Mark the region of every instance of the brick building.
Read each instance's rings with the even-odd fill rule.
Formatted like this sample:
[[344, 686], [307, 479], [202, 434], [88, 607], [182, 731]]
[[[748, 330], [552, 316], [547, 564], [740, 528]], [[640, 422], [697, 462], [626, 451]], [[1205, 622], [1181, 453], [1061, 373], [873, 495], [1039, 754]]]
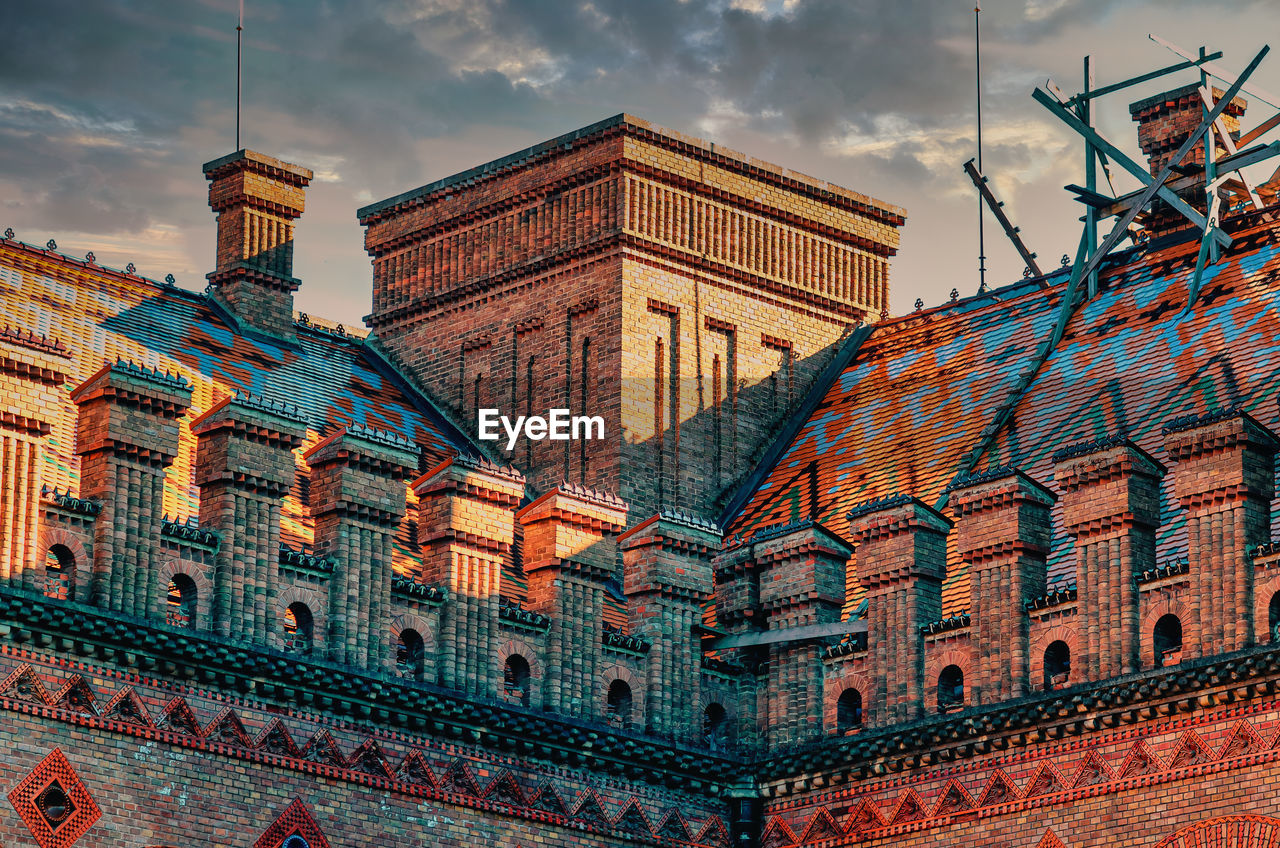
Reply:
[[[888, 272], [904, 210], [624, 115], [359, 210], [374, 271], [369, 333], [294, 312], [291, 237], [312, 172], [247, 150], [207, 163], [218, 258], [202, 294], [21, 242], [9, 231], [0, 242], [0, 468], [0, 789], [0, 845], [60, 846], [651, 845], [783, 848], [790, 845], [1265, 846], [1280, 836], [1280, 803], [1269, 789], [1280, 768], [1280, 548], [1273, 541], [1280, 357], [1280, 231], [1266, 212], [1236, 211], [1222, 222], [1233, 241], [1189, 306], [1187, 285], [1199, 245], [1156, 210], [1146, 239], [1104, 264], [1099, 294], [1076, 307], [1057, 346], [1044, 345], [1063, 306], [1066, 269], [895, 319], [886, 314]], [[480, 442], [475, 419], [483, 407], [518, 416], [562, 408], [605, 418], [601, 441]], [[1178, 92], [1134, 105], [1148, 155], [1165, 156], [1199, 105]]]

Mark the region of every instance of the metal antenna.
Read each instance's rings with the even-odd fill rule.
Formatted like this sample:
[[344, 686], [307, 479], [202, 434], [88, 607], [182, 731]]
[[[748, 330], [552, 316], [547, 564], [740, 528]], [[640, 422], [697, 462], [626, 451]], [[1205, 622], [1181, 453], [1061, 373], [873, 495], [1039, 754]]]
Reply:
[[[975, 4], [975, 58], [977, 113], [977, 170], [982, 173], [982, 94], [981, 71], [980, 30], [980, 5]], [[978, 200], [979, 260], [979, 272], [980, 278], [979, 293], [986, 292], [985, 277], [984, 201], [980, 192]]]
[[236, 136], [235, 147], [237, 151], [241, 149], [240, 136], [241, 117], [242, 67], [242, 58], [243, 0], [239, 0], [239, 8], [236, 31], [237, 35], [236, 100]]

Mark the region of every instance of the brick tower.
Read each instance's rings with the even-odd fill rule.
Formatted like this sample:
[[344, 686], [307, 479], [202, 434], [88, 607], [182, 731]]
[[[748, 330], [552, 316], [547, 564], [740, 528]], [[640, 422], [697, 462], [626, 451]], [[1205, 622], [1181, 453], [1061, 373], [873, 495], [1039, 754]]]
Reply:
[[489, 443], [541, 493], [564, 481], [619, 493], [640, 521], [662, 506], [707, 511], [746, 470], [782, 420], [798, 403], [850, 327], [880, 318], [887, 308], [888, 258], [895, 253], [904, 211], [868, 197], [621, 115], [359, 210], [374, 268], [372, 327], [381, 345], [474, 434], [479, 408], [497, 408], [504, 416], [544, 415], [554, 407], [604, 417], [606, 442], [521, 440], [508, 452], [505, 441]]

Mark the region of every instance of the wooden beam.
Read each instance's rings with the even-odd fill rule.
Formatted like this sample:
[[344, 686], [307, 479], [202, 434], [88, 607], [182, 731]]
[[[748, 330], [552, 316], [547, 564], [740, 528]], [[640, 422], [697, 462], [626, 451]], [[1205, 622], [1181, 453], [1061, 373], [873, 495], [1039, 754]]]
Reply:
[[[1082, 122], [1073, 112], [1054, 100], [1052, 96], [1040, 89], [1035, 89], [1032, 96], [1076, 131], [1093, 143], [1096, 148], [1105, 152], [1114, 161], [1146, 185], [1150, 186], [1156, 183], [1149, 172], [1104, 138], [1095, 130]], [[1202, 229], [1207, 225], [1205, 217], [1168, 188], [1160, 185], [1157, 190], [1158, 195], [1178, 211]], [[1224, 248], [1230, 245], [1230, 238], [1218, 230], [1217, 235]]]
[[[1229, 156], [1238, 153], [1238, 149], [1228, 130], [1222, 117], [1220, 116], [1214, 121], [1214, 128]], [[1247, 192], [1255, 209], [1260, 210], [1263, 205], [1259, 196], [1252, 185], [1238, 168], [1235, 173]], [[1198, 91], [1206, 109], [1211, 109], [1214, 105], [1211, 96], [1205, 86], [1201, 86]], [[1217, 159], [1216, 152], [1216, 146], [1210, 139], [1206, 149], [1214, 151], [1213, 157], [1216, 165], [1221, 165], [1224, 173], [1230, 170]], [[1211, 222], [1214, 216], [1209, 215]]]
[[[1280, 142], [1274, 142], [1269, 145], [1257, 147], [1242, 151], [1232, 156], [1225, 157], [1218, 162], [1219, 168], [1225, 171], [1235, 171], [1266, 160], [1280, 154]], [[1115, 199], [1111, 205], [1100, 210], [1100, 215], [1105, 217], [1124, 213], [1143, 192], [1138, 190]], [[1193, 175], [1174, 178], [1165, 183], [1165, 188], [1175, 192], [1191, 187], [1203, 179], [1202, 174], [1198, 173]]]
[[[1187, 61], [1194, 62], [1205, 72], [1225, 83], [1232, 84], [1240, 80], [1227, 69], [1220, 67], [1207, 59], [1201, 62], [1189, 51], [1153, 34], [1149, 34], [1149, 38]], [[1237, 92], [1246, 93], [1274, 108], [1280, 108], [1280, 96], [1274, 95], [1257, 85], [1247, 82], [1237, 86]], [[1247, 71], [1243, 76], [1247, 77], [1251, 71]]]
[[1244, 147], [1251, 143], [1274, 128], [1280, 125], [1280, 112], [1265, 121], [1257, 127], [1241, 136], [1237, 143], [1238, 147]]
[[864, 620], [844, 621], [752, 632], [744, 634], [725, 636], [711, 640], [709, 645], [703, 645], [706, 650], [725, 650], [827, 638], [868, 632], [868, 623]]
[[974, 183], [983, 199], [1026, 264], [1036, 278], [1044, 275], [1036, 262], [1036, 254], [1029, 251], [1019, 234], [1019, 228], [1013, 225], [1003, 209], [1003, 203], [999, 202], [988, 185], [987, 178], [980, 173], [974, 163], [972, 158], [962, 165], [966, 173]]
[[1166, 75], [1199, 66], [1208, 61], [1223, 58], [1223, 53], [1219, 51], [1207, 55], [1203, 60], [1198, 58], [1189, 60], [1144, 74], [1116, 83], [1076, 95], [1066, 102], [1067, 106], [1086, 99], [1092, 99], [1124, 89]]
[[[1134, 207], [1129, 209], [1118, 221], [1101, 246], [1089, 259], [1084, 272], [1086, 276], [1094, 270], [1127, 232], [1129, 226], [1140, 211], [1163, 189], [1163, 185], [1173, 171], [1173, 166], [1183, 160], [1189, 152], [1201, 139], [1238, 93], [1269, 51], [1270, 47], [1265, 44], [1220, 100], [1182, 144], [1135, 202]], [[1212, 222], [1206, 220], [1202, 228], [1207, 236], [1216, 237], [1220, 233], [1225, 236]], [[1231, 240], [1228, 236], [1226, 246], [1230, 245]]]

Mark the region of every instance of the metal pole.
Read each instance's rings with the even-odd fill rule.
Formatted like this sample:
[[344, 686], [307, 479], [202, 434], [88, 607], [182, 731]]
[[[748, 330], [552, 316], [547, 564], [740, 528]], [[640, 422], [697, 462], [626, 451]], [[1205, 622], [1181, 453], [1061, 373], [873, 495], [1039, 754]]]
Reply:
[[[1092, 108], [1092, 99], [1088, 96], [1093, 87], [1094, 77], [1091, 56], [1085, 56], [1083, 61], [1084, 79], [1084, 94], [1079, 105], [1079, 117], [1086, 126], [1093, 127]], [[1085, 218], [1085, 228], [1086, 262], [1097, 248], [1097, 231], [1098, 211], [1094, 206], [1087, 206]], [[1086, 186], [1090, 192], [1097, 192], [1097, 160], [1095, 147], [1087, 137], [1085, 143], [1086, 160], [1085, 165]], [[1098, 293], [1098, 273], [1096, 269], [1090, 274], [1087, 284], [1087, 298], [1094, 298]]]
[[[1216, 193], [1215, 181], [1217, 177], [1216, 158], [1215, 128], [1211, 127], [1204, 137], [1204, 167], [1206, 194], [1206, 216], [1209, 220], [1208, 227], [1217, 226], [1212, 216], [1213, 198]], [[1209, 102], [1202, 107], [1202, 118], [1207, 117], [1214, 101], [1212, 85], [1209, 76], [1202, 67], [1200, 75], [1201, 85], [1209, 94]], [[1210, 246], [1208, 260], [1215, 264], [1220, 259], [1217, 243], [1213, 242]], [[1208, 53], [1202, 45], [1199, 49], [1199, 58], [1203, 61]]]
[[238, 152], [241, 148], [240, 140], [242, 85], [242, 44], [243, 0], [240, 0], [236, 31], [237, 35], [236, 100], [236, 135], [235, 148]]
[[[980, 35], [980, 5], [975, 4], [975, 65], [976, 87], [977, 117], [977, 165], [979, 173], [984, 173], [982, 157], [982, 103]], [[986, 292], [985, 277], [984, 200], [979, 192], [978, 201], [979, 269], [980, 280], [979, 293]]]

